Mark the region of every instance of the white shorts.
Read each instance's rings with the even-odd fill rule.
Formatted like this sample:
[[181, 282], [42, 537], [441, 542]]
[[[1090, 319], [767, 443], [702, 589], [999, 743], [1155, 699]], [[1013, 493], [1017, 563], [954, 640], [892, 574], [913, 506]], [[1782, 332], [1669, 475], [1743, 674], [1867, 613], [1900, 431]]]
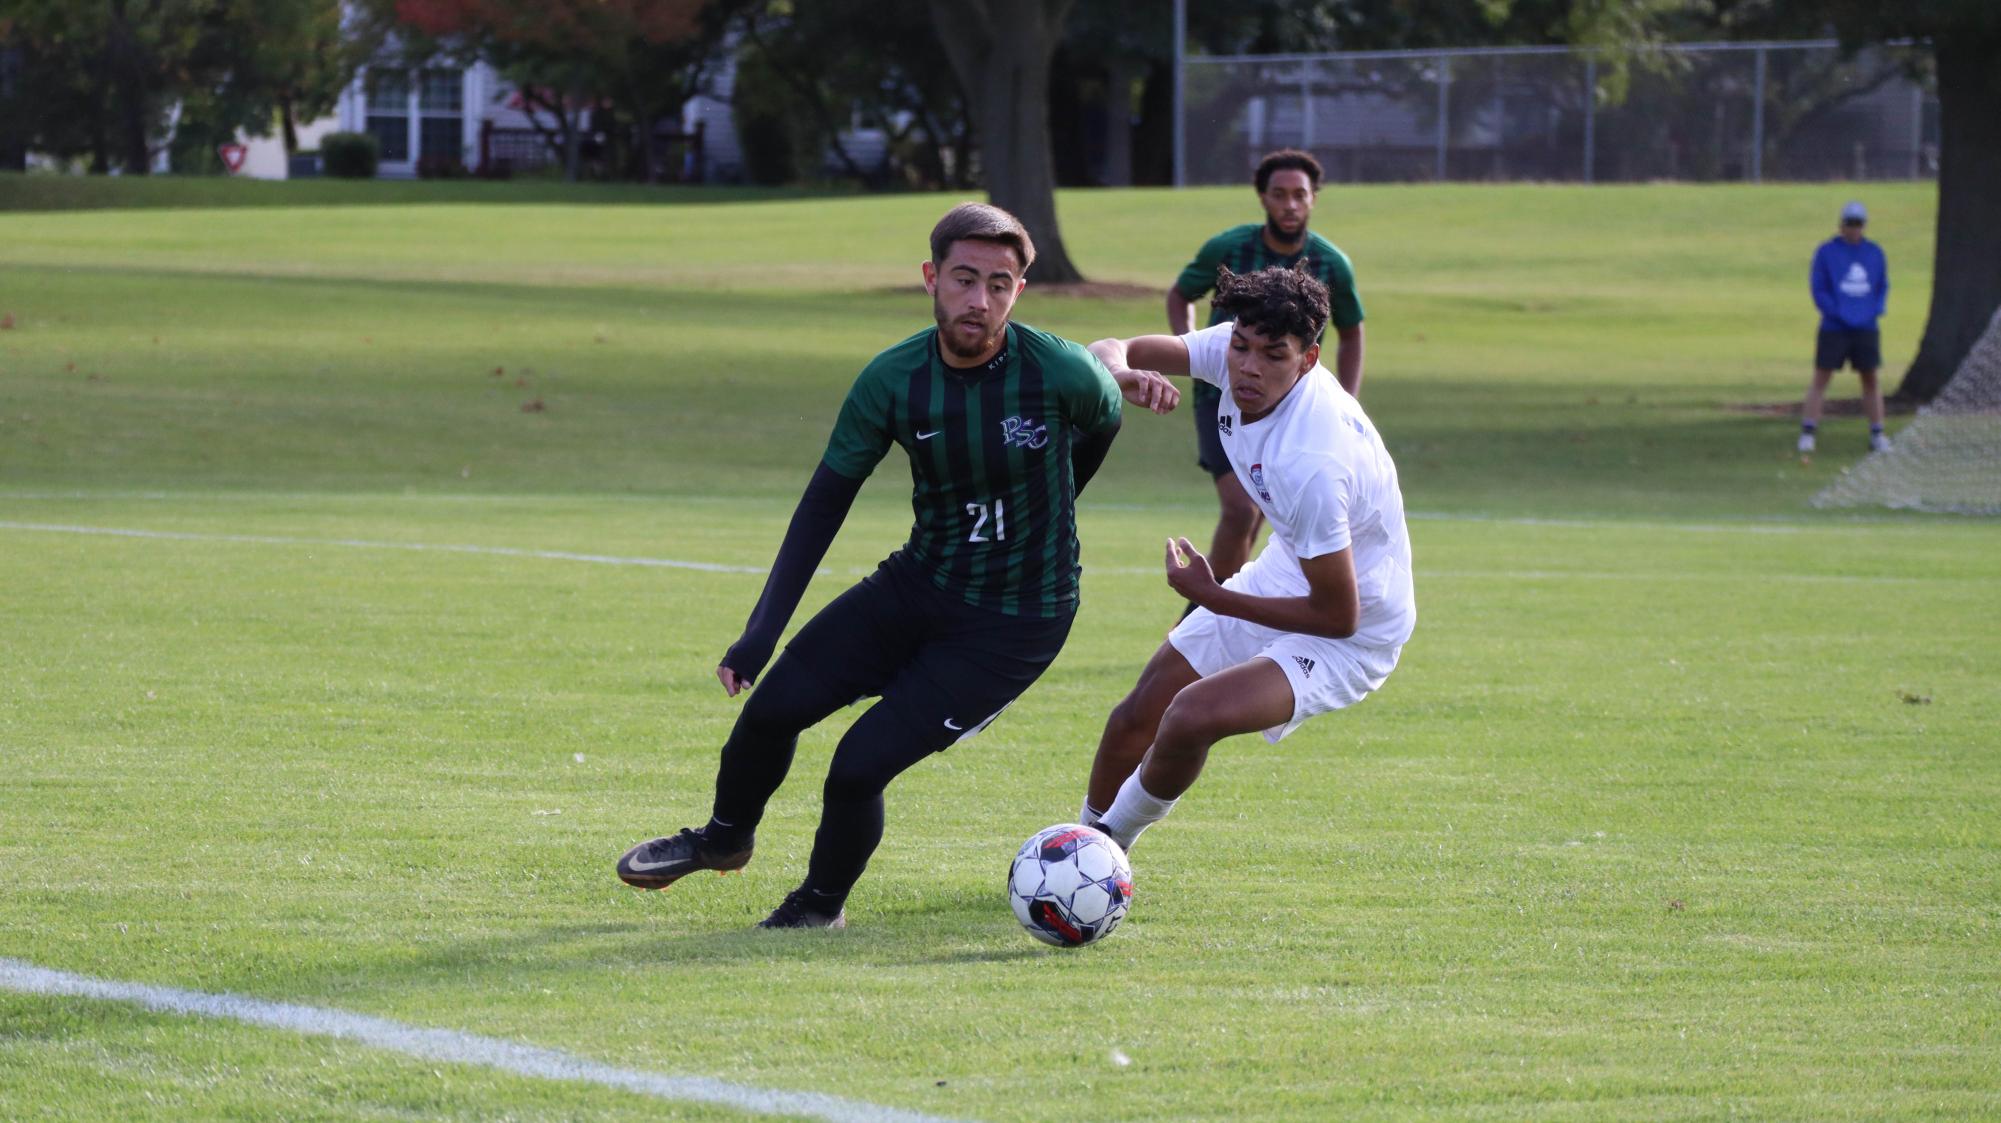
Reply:
[[[1292, 688], [1294, 705], [1290, 721], [1263, 731], [1268, 742], [1275, 744], [1314, 715], [1351, 706], [1381, 687], [1398, 662], [1401, 647], [1369, 647], [1342, 640], [1285, 632], [1197, 607], [1169, 634], [1168, 641], [1201, 677], [1207, 677], [1260, 656], [1271, 660], [1284, 672]], [[1255, 595], [1292, 595], [1274, 592], [1260, 593], [1250, 566], [1225, 582], [1226, 587]]]

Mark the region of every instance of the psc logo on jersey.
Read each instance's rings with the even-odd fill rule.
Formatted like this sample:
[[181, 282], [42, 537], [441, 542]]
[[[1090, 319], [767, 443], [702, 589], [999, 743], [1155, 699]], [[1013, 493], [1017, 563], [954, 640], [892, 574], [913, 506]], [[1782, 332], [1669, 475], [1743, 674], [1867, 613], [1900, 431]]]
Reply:
[[1249, 473], [1260, 498], [1269, 503], [1275, 502], [1267, 490], [1261, 463], [1257, 463], [1250, 466]]
[[1012, 416], [1000, 422], [1003, 432], [1003, 445], [1028, 449], [1041, 449], [1048, 443], [1047, 426], [1037, 421], [1023, 419], [1018, 416]]

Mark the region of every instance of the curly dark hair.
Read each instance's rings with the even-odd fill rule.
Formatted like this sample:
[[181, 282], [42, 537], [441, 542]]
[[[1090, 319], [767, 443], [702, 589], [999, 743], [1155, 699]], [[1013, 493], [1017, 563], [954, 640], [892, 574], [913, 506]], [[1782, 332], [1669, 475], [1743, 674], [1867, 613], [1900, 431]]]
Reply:
[[1273, 151], [1262, 158], [1254, 173], [1254, 186], [1258, 194], [1264, 194], [1274, 173], [1281, 170], [1298, 170], [1306, 173], [1313, 191], [1317, 193], [1322, 183], [1323, 168], [1314, 156], [1302, 150], [1289, 148]]
[[1221, 266], [1213, 305], [1242, 326], [1254, 328], [1273, 338], [1290, 335], [1296, 337], [1302, 350], [1318, 342], [1330, 316], [1330, 296], [1327, 288], [1306, 269], [1303, 263], [1290, 267], [1273, 266], [1244, 275]]

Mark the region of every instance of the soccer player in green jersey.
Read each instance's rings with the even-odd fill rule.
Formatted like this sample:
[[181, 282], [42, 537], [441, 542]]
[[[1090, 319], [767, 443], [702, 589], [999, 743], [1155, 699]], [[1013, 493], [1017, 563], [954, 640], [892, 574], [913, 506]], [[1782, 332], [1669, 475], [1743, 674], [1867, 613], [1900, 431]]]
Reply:
[[[1359, 397], [1363, 364], [1363, 314], [1350, 261], [1332, 242], [1307, 228], [1324, 172], [1316, 159], [1304, 151], [1285, 149], [1266, 154], [1256, 169], [1253, 182], [1267, 221], [1228, 229], [1207, 241], [1167, 293], [1166, 306], [1170, 334], [1180, 336], [1196, 329], [1194, 303], [1216, 287], [1219, 266], [1243, 277], [1272, 266], [1290, 268], [1300, 263], [1327, 288], [1331, 299], [1331, 322], [1338, 337], [1334, 375], [1348, 394]], [[1213, 477], [1221, 512], [1212, 539], [1209, 561], [1218, 581], [1231, 576], [1247, 562], [1265, 520], [1232, 470], [1219, 437], [1219, 390], [1199, 381], [1193, 388], [1193, 412], [1198, 441], [1198, 464]], [[1212, 302], [1209, 326], [1227, 321], [1226, 313]]]
[[[697, 869], [741, 869], [752, 856], [755, 827], [790, 766], [798, 733], [864, 697], [879, 697], [841, 737], [823, 787], [823, 812], [804, 881], [759, 926], [775, 928], [845, 926], [844, 902], [883, 835], [885, 786], [913, 763], [983, 730], [1052, 663], [1069, 631], [1080, 598], [1075, 496], [1100, 466], [1120, 425], [1121, 397], [1165, 413], [1179, 400], [1174, 386], [1146, 371], [1115, 378], [1081, 346], [1009, 320], [1035, 249], [1017, 218], [992, 205], [964, 204], [949, 211], [933, 230], [923, 274], [937, 324], [882, 352], [864, 368], [845, 399], [820, 464], [802, 497], [747, 627], [715, 671], [731, 697], [755, 684], [724, 747], [708, 824], [636, 845], [616, 863], [617, 876], [640, 888], [663, 888]], [[902, 446], [912, 467], [914, 523], [907, 543], [810, 620], [758, 682], [789, 619], [864, 481], [893, 444]]]

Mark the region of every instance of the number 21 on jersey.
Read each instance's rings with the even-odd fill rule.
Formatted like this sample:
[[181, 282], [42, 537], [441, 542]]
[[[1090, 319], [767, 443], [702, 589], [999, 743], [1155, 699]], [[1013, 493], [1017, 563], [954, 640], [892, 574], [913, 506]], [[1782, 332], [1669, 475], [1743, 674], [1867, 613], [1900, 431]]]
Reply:
[[1006, 525], [1004, 501], [996, 500], [991, 504], [991, 511], [987, 503], [969, 502], [965, 504], [966, 515], [975, 517], [976, 521], [968, 537], [967, 542], [985, 542], [991, 540], [985, 533], [990, 517], [993, 523], [992, 540], [1006, 540]]

